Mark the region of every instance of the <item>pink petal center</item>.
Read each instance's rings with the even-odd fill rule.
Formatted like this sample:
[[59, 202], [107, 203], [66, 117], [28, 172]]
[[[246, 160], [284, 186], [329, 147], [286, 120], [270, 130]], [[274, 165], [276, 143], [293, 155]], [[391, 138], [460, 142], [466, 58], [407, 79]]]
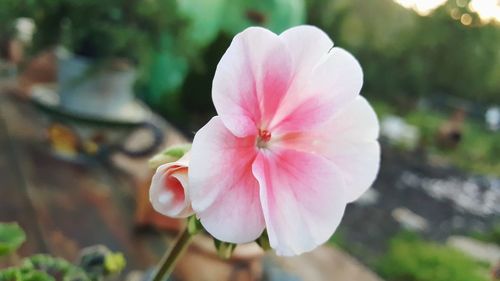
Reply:
[[271, 139], [271, 132], [265, 129], [259, 129], [259, 133], [257, 137], [257, 141], [256, 143], [258, 148], [266, 148], [268, 143]]
[[[180, 204], [184, 203], [185, 199], [185, 192], [181, 182], [175, 177], [174, 173], [183, 170], [187, 170], [187, 167], [178, 167], [169, 170], [165, 176], [164, 179], [165, 182], [163, 186], [166, 192], [161, 196], [160, 200], [174, 202], [170, 204]], [[188, 171], [183, 171], [186, 172]]]

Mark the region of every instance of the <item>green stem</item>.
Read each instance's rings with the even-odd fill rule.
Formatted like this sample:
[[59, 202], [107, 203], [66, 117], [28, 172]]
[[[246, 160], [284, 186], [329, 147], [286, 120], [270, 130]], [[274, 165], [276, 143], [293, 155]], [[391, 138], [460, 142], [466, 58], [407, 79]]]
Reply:
[[158, 268], [151, 280], [154, 281], [165, 281], [167, 277], [171, 274], [177, 262], [187, 248], [195, 234], [190, 233], [187, 226], [177, 240], [172, 249], [165, 254], [158, 265]]

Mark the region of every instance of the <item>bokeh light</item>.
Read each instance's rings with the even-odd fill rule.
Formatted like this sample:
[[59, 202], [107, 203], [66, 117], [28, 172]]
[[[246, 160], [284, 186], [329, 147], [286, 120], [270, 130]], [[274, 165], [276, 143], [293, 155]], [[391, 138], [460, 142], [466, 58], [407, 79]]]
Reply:
[[442, 5], [447, 1], [445, 0], [393, 0], [397, 3], [404, 7], [409, 9], [413, 9], [416, 12], [421, 15], [427, 15], [437, 8]]

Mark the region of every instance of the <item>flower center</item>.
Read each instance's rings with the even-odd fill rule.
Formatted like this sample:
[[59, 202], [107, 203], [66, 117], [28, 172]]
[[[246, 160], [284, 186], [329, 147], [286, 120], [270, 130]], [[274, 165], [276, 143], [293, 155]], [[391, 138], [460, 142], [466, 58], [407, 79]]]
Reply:
[[271, 133], [267, 130], [265, 130], [259, 129], [259, 133], [257, 139], [257, 147], [262, 148], [263, 148], [267, 147], [267, 143], [270, 141], [271, 137]]

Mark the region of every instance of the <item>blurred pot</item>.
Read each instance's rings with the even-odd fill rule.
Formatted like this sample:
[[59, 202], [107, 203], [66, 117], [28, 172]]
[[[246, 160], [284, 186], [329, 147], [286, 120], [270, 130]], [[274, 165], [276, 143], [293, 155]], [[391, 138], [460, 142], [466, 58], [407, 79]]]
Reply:
[[124, 60], [114, 60], [110, 63], [103, 66], [98, 66], [96, 61], [88, 58], [73, 55], [63, 50], [58, 50], [57, 54], [58, 62], [58, 82], [61, 102], [61, 106], [68, 111], [70, 111], [88, 116], [106, 119], [114, 119], [120, 110], [134, 101], [134, 96], [132, 88], [136, 78], [136, 69]]
[[265, 252], [255, 243], [238, 245], [230, 259], [225, 260], [218, 257], [212, 238], [204, 234], [196, 236], [188, 250], [179, 261], [173, 273], [175, 280], [192, 281], [197, 281], [201, 280], [210, 281], [256, 281], [261, 280], [263, 271], [262, 262]]

